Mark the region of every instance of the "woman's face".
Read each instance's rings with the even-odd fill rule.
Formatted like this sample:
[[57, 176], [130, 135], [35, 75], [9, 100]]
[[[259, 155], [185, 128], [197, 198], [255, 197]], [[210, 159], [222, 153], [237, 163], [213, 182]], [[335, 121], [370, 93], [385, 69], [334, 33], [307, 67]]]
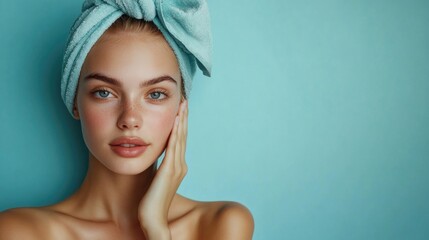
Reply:
[[[175, 55], [164, 38], [147, 33], [123, 33], [104, 34], [89, 52], [82, 67], [77, 93], [75, 115], [80, 119], [84, 140], [90, 152], [90, 156], [96, 159], [113, 172], [130, 175], [140, 173], [152, 165], [164, 150], [181, 102], [181, 77], [179, 67]], [[147, 146], [139, 149], [145, 149], [141, 154], [133, 155], [135, 151], [123, 147], [112, 147], [112, 142], [121, 137], [137, 137], [144, 141]]]

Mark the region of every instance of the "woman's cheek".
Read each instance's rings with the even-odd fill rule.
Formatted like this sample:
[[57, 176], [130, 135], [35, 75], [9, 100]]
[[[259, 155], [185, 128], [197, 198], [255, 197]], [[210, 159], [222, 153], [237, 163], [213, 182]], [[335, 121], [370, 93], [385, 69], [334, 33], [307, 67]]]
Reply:
[[92, 107], [88, 107], [83, 109], [82, 113], [81, 120], [82, 127], [86, 136], [87, 140], [97, 140], [104, 139], [103, 133], [104, 134], [108, 133], [108, 129], [110, 128], [108, 121], [110, 119], [105, 116], [114, 116], [104, 109], [100, 109]]
[[158, 136], [163, 138], [158, 141], [162, 141], [163, 144], [165, 144], [173, 127], [176, 115], [177, 115], [177, 110], [176, 112], [174, 108], [167, 111], [166, 111], [161, 114], [154, 115], [154, 116], [158, 116], [153, 122], [153, 128], [155, 133], [162, 133], [160, 134]]

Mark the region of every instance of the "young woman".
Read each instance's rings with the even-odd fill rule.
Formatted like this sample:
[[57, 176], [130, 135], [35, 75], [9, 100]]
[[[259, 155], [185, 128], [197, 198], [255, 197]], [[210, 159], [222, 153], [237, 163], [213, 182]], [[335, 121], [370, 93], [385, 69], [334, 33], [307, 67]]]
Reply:
[[[237, 202], [203, 202], [189, 199], [176, 193], [179, 186], [187, 171], [185, 158], [188, 112], [187, 98], [180, 63], [176, 55], [162, 33], [153, 22], [135, 19], [124, 14], [107, 29], [91, 48], [86, 56], [80, 71], [72, 112], [74, 118], [80, 121], [84, 140], [89, 150], [89, 168], [83, 183], [77, 191], [65, 200], [53, 205], [36, 208], [18, 208], [8, 210], [0, 214], [0, 239], [116, 239], [148, 239], [155, 240], [172, 239], [195, 240], [199, 239], [228, 240], [252, 239], [254, 224], [252, 216], [247, 208]], [[165, 150], [165, 154], [158, 169], [157, 160]]]

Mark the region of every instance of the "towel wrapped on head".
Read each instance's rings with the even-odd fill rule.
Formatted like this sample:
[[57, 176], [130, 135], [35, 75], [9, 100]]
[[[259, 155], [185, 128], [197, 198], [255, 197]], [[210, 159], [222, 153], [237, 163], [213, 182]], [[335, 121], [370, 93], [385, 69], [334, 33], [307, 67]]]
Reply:
[[210, 23], [208, 8], [205, 0], [86, 0], [83, 4], [82, 9], [82, 13], [74, 23], [71, 29], [63, 61], [61, 85], [61, 95], [66, 106], [73, 116], [73, 104], [81, 68], [88, 53], [92, 47], [105, 31], [120, 17], [124, 14], [137, 19], [142, 19], [146, 21], [151, 21], [157, 26], [176, 55], [187, 95], [191, 89], [192, 79], [198, 66], [206, 77], [211, 75], [211, 53], [212, 49]]

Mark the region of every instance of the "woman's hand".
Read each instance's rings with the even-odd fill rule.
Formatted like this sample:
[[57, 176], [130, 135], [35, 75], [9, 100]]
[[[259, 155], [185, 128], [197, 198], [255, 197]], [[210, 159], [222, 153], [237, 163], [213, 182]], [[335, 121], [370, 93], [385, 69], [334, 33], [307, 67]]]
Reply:
[[159, 167], [155, 176], [147, 192], [140, 202], [138, 211], [140, 223], [147, 238], [152, 240], [154, 239], [158, 240], [171, 239], [170, 231], [168, 227], [167, 217], [171, 202], [179, 186], [187, 172], [187, 166], [185, 160], [185, 153], [187, 133], [188, 110], [187, 99], [181, 103], [178, 116], [176, 116], [175, 122], [169, 138], [164, 159]]

